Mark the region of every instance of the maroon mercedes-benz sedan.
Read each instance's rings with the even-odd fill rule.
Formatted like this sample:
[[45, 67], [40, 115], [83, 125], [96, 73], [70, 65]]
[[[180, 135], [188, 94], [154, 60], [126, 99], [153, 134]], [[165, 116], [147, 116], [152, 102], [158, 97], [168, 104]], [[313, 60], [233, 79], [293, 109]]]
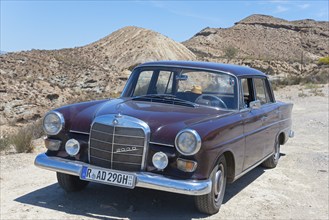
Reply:
[[233, 65], [199, 62], [162, 61], [146, 63], [135, 67], [120, 98], [79, 103], [52, 110], [45, 115], [43, 125], [47, 137], [45, 141], [47, 152], [37, 156], [35, 160], [36, 166], [57, 172], [58, 184], [67, 191], [76, 191], [85, 188], [89, 181], [129, 188], [141, 187], [195, 196], [195, 205], [202, 213], [213, 214], [218, 212], [224, 197], [226, 183], [234, 181], [261, 163], [266, 168], [273, 168], [277, 165], [280, 155], [280, 148], [293, 134], [291, 127], [291, 112], [294, 105], [276, 101], [269, 80], [265, 74], [252, 68]]

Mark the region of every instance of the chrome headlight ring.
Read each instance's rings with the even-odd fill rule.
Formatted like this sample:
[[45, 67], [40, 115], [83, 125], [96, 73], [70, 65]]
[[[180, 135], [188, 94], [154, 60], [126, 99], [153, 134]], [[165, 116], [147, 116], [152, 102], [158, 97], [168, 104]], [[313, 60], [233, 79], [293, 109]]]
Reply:
[[43, 128], [44, 132], [48, 135], [57, 135], [63, 128], [65, 124], [65, 122], [64, 118], [62, 114], [56, 111], [51, 111], [47, 113], [43, 119]]
[[175, 146], [178, 152], [186, 156], [190, 156], [195, 154], [200, 150], [201, 146], [201, 138], [200, 136], [195, 130], [191, 129], [183, 129], [176, 135], [175, 142]]

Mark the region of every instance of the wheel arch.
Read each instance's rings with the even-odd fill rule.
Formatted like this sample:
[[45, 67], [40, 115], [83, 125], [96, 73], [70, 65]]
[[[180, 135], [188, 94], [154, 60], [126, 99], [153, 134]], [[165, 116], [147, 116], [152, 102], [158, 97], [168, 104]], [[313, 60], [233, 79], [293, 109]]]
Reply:
[[287, 139], [286, 140], [286, 135], [284, 131], [280, 131], [277, 136], [276, 141], [278, 141], [280, 145], [284, 145], [285, 144]]
[[214, 165], [215, 167], [219, 162], [219, 160], [222, 155], [225, 157], [226, 164], [227, 170], [227, 180], [229, 183], [233, 182], [233, 181], [235, 177], [235, 160], [234, 155], [230, 150], [226, 150], [218, 155], [216, 162]]

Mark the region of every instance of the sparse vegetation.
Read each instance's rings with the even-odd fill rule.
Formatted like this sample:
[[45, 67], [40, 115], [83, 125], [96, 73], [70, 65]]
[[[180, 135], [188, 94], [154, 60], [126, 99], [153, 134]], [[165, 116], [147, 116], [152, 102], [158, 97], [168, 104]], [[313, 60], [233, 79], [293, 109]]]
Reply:
[[304, 93], [303, 89], [302, 92], [298, 93], [298, 97], [306, 97], [309, 96], [305, 93]]
[[282, 88], [286, 86], [302, 84], [310, 86], [310, 85], [307, 84], [324, 84], [328, 83], [328, 73], [324, 71], [314, 75], [302, 76], [289, 76], [285, 78], [274, 80], [272, 82], [273, 89], [275, 90], [278, 88]]
[[14, 146], [17, 153], [24, 153], [22, 152], [28, 153], [32, 152], [34, 148], [31, 143], [33, 139], [35, 139], [39, 138], [43, 135], [42, 124], [42, 120], [38, 120], [37, 122], [27, 125], [26, 126], [19, 129], [15, 133], [10, 135], [7, 137], [0, 139], [0, 146], [1, 146], [0, 150], [2, 151], [7, 149], [10, 145]]
[[236, 57], [237, 53], [238, 53], [238, 49], [230, 45], [231, 46], [226, 47], [224, 50], [224, 55], [227, 59], [231, 60]]
[[139, 63], [135, 63], [137, 64], [134, 64], [128, 67], [128, 70], [131, 71], [136, 67], [141, 64]]
[[7, 137], [3, 137], [5, 138], [0, 138], [0, 151], [6, 150], [8, 148], [10, 144], [9, 142], [9, 138]]
[[318, 60], [318, 64], [323, 65], [329, 65], [329, 56], [325, 56], [327, 57], [323, 57]]

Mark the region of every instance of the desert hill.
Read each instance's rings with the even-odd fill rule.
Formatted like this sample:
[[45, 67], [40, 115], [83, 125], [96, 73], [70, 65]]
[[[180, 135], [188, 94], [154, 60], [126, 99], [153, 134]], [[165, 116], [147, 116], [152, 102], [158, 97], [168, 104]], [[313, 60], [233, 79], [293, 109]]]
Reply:
[[[0, 125], [17, 125], [17, 123], [27, 123], [41, 118], [46, 111], [58, 106], [83, 100], [115, 96], [121, 91], [132, 68], [141, 62], [161, 60], [199, 60], [219, 62], [227, 62], [254, 67], [264, 71], [272, 76], [307, 75], [328, 74], [328, 66], [324, 67], [317, 65], [318, 58], [329, 55], [329, 22], [319, 22], [311, 20], [290, 21], [263, 15], [252, 15], [238, 22], [231, 28], [205, 28], [190, 39], [182, 43], [177, 42], [159, 33], [142, 28], [129, 26], [118, 30], [97, 41], [82, 47], [54, 50], [36, 50], [8, 53], [0, 55], [0, 94], [1, 98], [0, 109]], [[225, 53], [227, 47], [234, 47], [237, 53], [234, 57], [228, 58]]]
[[307, 60], [314, 60], [324, 56], [328, 56], [329, 52], [329, 22], [320, 22], [308, 19], [296, 21], [289, 21], [265, 15], [253, 15], [235, 23], [234, 27], [226, 28], [206, 28], [197, 33], [190, 39], [182, 43], [200, 57], [209, 58], [220, 58], [224, 56], [226, 48], [233, 47], [237, 49], [237, 57], [242, 58], [266, 60], [296, 61]]
[[182, 44], [153, 31], [136, 27], [125, 27], [91, 44], [81, 47], [57, 50], [35, 50], [12, 53], [8, 53], [0, 56], [0, 93], [1, 97], [0, 110], [0, 125], [7, 124], [15, 124], [19, 122], [25, 123], [42, 117], [45, 112], [50, 109], [64, 104], [87, 99], [92, 99], [96, 97], [109, 97], [121, 91], [126, 79], [130, 73], [128, 70], [140, 63], [147, 61], [166, 60], [195, 60], [196, 56]]
[[107, 36], [97, 41], [82, 48], [86, 53], [94, 52], [94, 59], [101, 63], [105, 60], [110, 60], [111, 64], [121, 69], [127, 69], [146, 61], [169, 60], [195, 60], [196, 56], [188, 49], [183, 45], [159, 33], [149, 30], [132, 26], [128, 26], [118, 30]]

